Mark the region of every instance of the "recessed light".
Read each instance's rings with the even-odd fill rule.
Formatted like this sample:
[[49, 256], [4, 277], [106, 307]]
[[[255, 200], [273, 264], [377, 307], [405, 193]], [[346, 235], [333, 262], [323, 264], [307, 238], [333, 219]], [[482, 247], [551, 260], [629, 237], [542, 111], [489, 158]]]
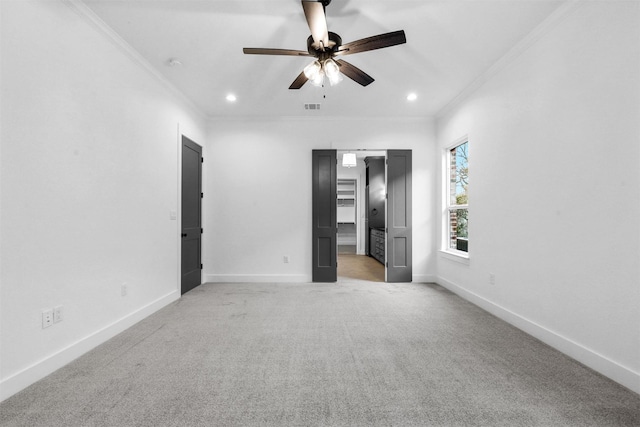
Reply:
[[229, 94], [226, 96], [226, 100], [230, 102], [235, 102], [237, 99], [235, 95], [233, 94]]
[[407, 100], [410, 101], [415, 101], [417, 98], [417, 94], [413, 93], [411, 93], [407, 95]]

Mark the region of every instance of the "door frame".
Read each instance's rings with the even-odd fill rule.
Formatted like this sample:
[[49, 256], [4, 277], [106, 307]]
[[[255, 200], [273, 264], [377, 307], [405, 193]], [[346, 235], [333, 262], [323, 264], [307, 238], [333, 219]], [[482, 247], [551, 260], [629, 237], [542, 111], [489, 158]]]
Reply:
[[[385, 162], [385, 184], [387, 187], [387, 196], [388, 196], [388, 170], [389, 152], [403, 153], [408, 153], [409, 164], [408, 165], [408, 175], [407, 201], [408, 219], [410, 231], [409, 231], [407, 252], [408, 262], [407, 270], [409, 275], [408, 280], [402, 280], [412, 282], [412, 278], [413, 252], [412, 248], [413, 240], [412, 219], [413, 211], [412, 190], [413, 184], [412, 149], [392, 149], [390, 148], [382, 150], [374, 149], [341, 149], [323, 150], [318, 151], [333, 151], [336, 156], [336, 163], [338, 160], [337, 153], [345, 151], [384, 151]], [[384, 266], [385, 270], [385, 282], [388, 282], [388, 269], [389, 257], [393, 251], [389, 251], [389, 226], [388, 222], [389, 216], [389, 201], [387, 197], [385, 199], [385, 262]], [[336, 248], [336, 261], [337, 259], [337, 222], [336, 224], [335, 234]], [[334, 191], [337, 191], [337, 175], [334, 187]], [[312, 192], [315, 191], [315, 183], [312, 183]], [[365, 231], [365, 246], [367, 242], [366, 229]], [[366, 187], [362, 194], [366, 198]], [[312, 214], [312, 223], [316, 215]], [[337, 279], [337, 264], [336, 266], [336, 281]], [[314, 246], [316, 239], [312, 239]], [[311, 280], [317, 282], [315, 277]], [[363, 202], [366, 210], [366, 202]], [[367, 253], [367, 247], [364, 252]]]

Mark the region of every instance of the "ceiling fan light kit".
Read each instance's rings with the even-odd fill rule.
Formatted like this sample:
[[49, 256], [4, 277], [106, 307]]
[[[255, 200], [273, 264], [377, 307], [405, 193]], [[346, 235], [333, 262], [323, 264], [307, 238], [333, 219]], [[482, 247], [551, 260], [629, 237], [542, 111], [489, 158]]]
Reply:
[[321, 86], [323, 82], [322, 66], [319, 61], [316, 60], [305, 67], [303, 71], [306, 78], [315, 86]]
[[306, 66], [303, 72], [305, 77], [315, 86], [320, 87], [324, 85], [324, 77], [326, 76], [331, 86], [335, 85], [342, 81], [342, 78], [338, 64], [332, 59], [330, 58], [321, 63], [317, 60]]
[[326, 6], [330, 4], [331, 0], [302, 0], [302, 6], [311, 34], [307, 40], [307, 51], [284, 49], [260, 48], [244, 48], [243, 53], [248, 54], [316, 57], [315, 61], [305, 67], [288, 89], [300, 89], [308, 80], [315, 86], [323, 86], [325, 75], [332, 86], [337, 84], [343, 79], [342, 74], [363, 86], [369, 85], [375, 80], [363, 71], [342, 59], [334, 59], [334, 58], [393, 46], [406, 43], [406, 37], [403, 30], [378, 35], [343, 44], [340, 36], [335, 33], [328, 31], [326, 19]]
[[323, 69], [325, 74], [329, 80], [331, 86], [334, 86], [342, 81], [342, 76], [341, 76], [338, 64], [332, 59], [327, 59], [323, 64]]

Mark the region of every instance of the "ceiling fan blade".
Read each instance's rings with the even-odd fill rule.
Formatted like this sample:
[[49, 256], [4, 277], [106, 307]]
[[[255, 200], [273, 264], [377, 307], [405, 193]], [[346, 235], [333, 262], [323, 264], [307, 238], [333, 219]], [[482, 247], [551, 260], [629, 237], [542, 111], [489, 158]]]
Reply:
[[308, 51], [304, 51], [285, 49], [258, 48], [243, 48], [244, 54], [269, 55], [299, 56], [311, 56]]
[[300, 73], [300, 74], [294, 81], [290, 86], [289, 89], [300, 89], [308, 80], [308, 79], [304, 73], [304, 71]]
[[399, 30], [362, 39], [352, 42], [344, 44], [340, 47], [336, 55], [347, 55], [394, 46], [400, 44], [406, 43], [406, 37], [403, 30]]
[[324, 50], [324, 48], [329, 46], [329, 38], [325, 13], [324, 6], [321, 2], [315, 1], [310, 1], [302, 0], [303, 10], [314, 41], [313, 46], [316, 49]]
[[367, 86], [375, 80], [362, 70], [343, 60], [336, 60], [340, 68], [339, 68], [341, 73], [363, 86]]

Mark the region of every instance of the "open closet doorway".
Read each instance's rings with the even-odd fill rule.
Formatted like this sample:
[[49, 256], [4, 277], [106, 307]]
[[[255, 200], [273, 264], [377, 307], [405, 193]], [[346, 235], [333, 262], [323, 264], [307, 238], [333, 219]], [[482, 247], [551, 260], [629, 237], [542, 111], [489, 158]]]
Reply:
[[[390, 150], [374, 152], [370, 150], [330, 150], [312, 150], [312, 239], [313, 251], [312, 282], [336, 282], [339, 275], [347, 279], [360, 273], [365, 275], [350, 278], [372, 281], [403, 282], [412, 282], [412, 150]], [[338, 263], [339, 246], [339, 242], [338, 203], [343, 204], [342, 208], [347, 208], [338, 195], [338, 170], [345, 186], [348, 180], [355, 181], [354, 208], [350, 211], [348, 220], [343, 219], [341, 243], [347, 239], [347, 229], [356, 229], [356, 254], [342, 254]], [[355, 166], [343, 167], [344, 154], [355, 155]], [[349, 266], [349, 260], [357, 261], [356, 265]], [[376, 268], [383, 271], [383, 275], [376, 272]], [[353, 210], [356, 216], [351, 224]], [[345, 168], [352, 171], [344, 172]]]
[[[375, 282], [385, 282], [384, 255], [381, 261], [369, 255], [368, 234], [368, 224], [369, 216], [368, 212], [367, 161], [371, 158], [380, 159], [381, 170], [382, 174], [378, 177], [379, 184], [384, 187], [384, 159], [386, 155], [385, 151], [351, 150], [351, 151], [337, 151], [337, 200], [337, 237], [338, 247], [337, 274], [339, 279], [352, 280], [365, 280]], [[384, 200], [382, 200], [381, 214], [377, 219], [382, 221], [381, 227], [384, 228]]]
[[[401, 152], [404, 159], [400, 165], [397, 159], [398, 150], [389, 150], [390, 156], [386, 150], [338, 150], [337, 155], [337, 199], [337, 237], [338, 245], [337, 276], [346, 279], [356, 279], [376, 282], [395, 281], [411, 281], [410, 239], [401, 238], [394, 241], [388, 241], [388, 219], [394, 225], [401, 223], [404, 229], [408, 224], [410, 236], [410, 221], [406, 217], [410, 209], [410, 190], [411, 170], [405, 166], [411, 163], [410, 151]], [[393, 158], [392, 179], [387, 180], [389, 156]], [[393, 274], [393, 267], [404, 270], [405, 274]], [[392, 188], [391, 200], [387, 200], [389, 184]], [[398, 201], [405, 205], [399, 208]], [[390, 260], [392, 264], [392, 269], [388, 268]], [[387, 250], [388, 243], [393, 246]]]

